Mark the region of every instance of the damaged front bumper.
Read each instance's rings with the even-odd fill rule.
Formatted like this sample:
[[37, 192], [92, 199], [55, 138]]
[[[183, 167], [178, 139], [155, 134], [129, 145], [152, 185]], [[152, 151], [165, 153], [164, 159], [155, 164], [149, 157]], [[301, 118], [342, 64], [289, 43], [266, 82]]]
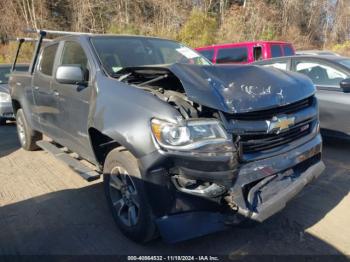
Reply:
[[[221, 230], [247, 219], [261, 222], [283, 209], [289, 201], [304, 188], [306, 184], [319, 176], [325, 168], [321, 159], [322, 145], [321, 135], [313, 133], [300, 144], [296, 144], [292, 149], [270, 157], [250, 162], [239, 163], [234, 157], [235, 153], [231, 154], [219, 154], [205, 157], [185, 155], [172, 155], [165, 152], [152, 154], [141, 160], [145, 172], [144, 174], [149, 186], [149, 194], [160, 232], [163, 238], [170, 242], [180, 241]], [[198, 188], [195, 183], [203, 183]], [[176, 232], [170, 228], [177, 228]], [[199, 218], [203, 221], [198, 223]]]
[[[288, 201], [298, 194], [305, 186], [307, 184], [319, 176], [323, 171], [326, 168], [321, 160], [320, 162], [316, 163], [307, 169], [297, 177], [295, 181], [293, 181], [294, 178], [289, 179], [284, 176], [284, 174], [281, 176], [276, 175], [276, 181], [272, 181], [268, 186], [269, 188], [276, 187], [273, 189], [279, 188], [280, 190], [269, 198], [263, 203], [254, 207], [254, 211], [252, 212], [249, 210], [242, 208], [238, 210], [239, 213], [254, 220], [261, 222], [268, 218], [272, 215], [283, 209]], [[287, 178], [286, 179], [290, 180], [284, 183], [283, 179]], [[255, 189], [254, 193], [256, 193], [259, 189]]]
[[226, 199], [231, 206], [236, 208], [239, 215], [251, 219], [261, 222], [273, 215], [285, 207], [286, 203], [302, 190], [306, 184], [319, 176], [323, 171], [325, 167], [321, 159], [322, 143], [321, 135], [318, 135], [307, 143], [281, 155], [266, 159], [249, 163], [241, 167], [235, 183], [230, 190]]

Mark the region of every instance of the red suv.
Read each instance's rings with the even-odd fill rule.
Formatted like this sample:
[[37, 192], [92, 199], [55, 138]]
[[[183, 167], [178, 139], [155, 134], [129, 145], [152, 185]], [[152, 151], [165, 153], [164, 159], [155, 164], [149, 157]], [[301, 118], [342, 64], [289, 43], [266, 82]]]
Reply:
[[295, 50], [291, 43], [278, 41], [257, 41], [253, 42], [230, 43], [226, 44], [214, 45], [209, 46], [196, 48], [197, 51], [203, 55], [208, 59], [214, 63], [220, 64], [235, 63], [251, 63], [260, 60], [283, 56], [290, 56], [295, 54]]

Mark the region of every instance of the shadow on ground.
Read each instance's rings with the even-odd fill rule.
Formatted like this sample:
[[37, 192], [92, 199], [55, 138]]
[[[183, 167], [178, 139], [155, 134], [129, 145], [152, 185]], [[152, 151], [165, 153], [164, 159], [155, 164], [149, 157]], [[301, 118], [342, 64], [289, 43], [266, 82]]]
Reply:
[[17, 125], [13, 122], [7, 122], [7, 124], [5, 125], [1, 125], [0, 128], [0, 158], [12, 153], [13, 152], [20, 148], [20, 144], [18, 140], [16, 126]]
[[307, 228], [315, 224], [336, 206], [349, 193], [350, 183], [349, 169], [344, 163], [350, 149], [350, 144], [344, 146], [343, 142], [326, 142], [325, 159], [327, 170], [319, 179], [309, 186], [280, 213], [257, 227], [248, 229], [238, 228], [172, 245], [165, 244], [160, 239], [143, 246], [134, 243], [125, 238], [116, 227], [105, 202], [102, 184], [100, 183], [77, 189], [58, 191], [5, 206], [0, 208], [0, 254], [65, 254], [69, 255], [84, 254], [147, 254], [151, 255], [160, 254], [180, 254], [215, 255], [278, 254], [307, 254], [311, 255], [334, 254], [342, 254], [335, 247], [305, 232]]
[[[151, 255], [160, 254], [232, 255], [261, 254], [307, 254], [312, 255], [337, 254], [342, 253], [330, 244], [305, 232], [306, 229], [316, 224], [338, 205], [349, 192], [350, 188], [350, 165], [348, 161], [350, 142], [333, 139], [326, 139], [324, 145], [324, 160], [327, 167], [325, 172], [290, 203], [283, 211], [257, 227], [246, 229], [237, 227], [230, 230], [172, 245], [165, 244], [161, 240], [157, 240], [144, 246], [131, 242], [122, 235], [115, 225], [105, 202], [102, 184], [100, 183], [81, 188], [58, 191], [0, 207], [0, 254], [64, 254], [68, 255], [95, 254], [99, 255], [118, 254], [147, 254]], [[0, 128], [0, 157], [6, 156], [19, 148], [15, 124], [9, 124]], [[339, 224], [339, 234], [343, 230]]]

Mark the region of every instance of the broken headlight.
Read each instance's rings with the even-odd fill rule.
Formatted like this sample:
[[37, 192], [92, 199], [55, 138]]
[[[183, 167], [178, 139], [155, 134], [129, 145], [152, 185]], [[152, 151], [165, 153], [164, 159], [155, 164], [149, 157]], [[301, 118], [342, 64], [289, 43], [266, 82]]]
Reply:
[[152, 132], [155, 138], [159, 145], [165, 148], [171, 149], [182, 150], [188, 150], [198, 148], [208, 144], [212, 144], [225, 142], [229, 139], [227, 134], [220, 122], [216, 120], [191, 120], [187, 121], [183, 124], [176, 124], [156, 119], [153, 119], [151, 122]]

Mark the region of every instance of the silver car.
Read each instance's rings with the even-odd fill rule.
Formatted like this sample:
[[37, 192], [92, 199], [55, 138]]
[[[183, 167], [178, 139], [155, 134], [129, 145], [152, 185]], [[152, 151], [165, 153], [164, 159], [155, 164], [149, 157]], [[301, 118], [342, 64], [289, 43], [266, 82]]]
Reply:
[[[5, 124], [7, 120], [11, 120], [14, 119], [13, 109], [12, 108], [11, 97], [10, 97], [8, 84], [9, 76], [11, 69], [11, 65], [7, 64], [3, 64], [1, 65], [0, 66], [0, 125], [4, 125]], [[17, 72], [18, 71], [28, 71], [28, 65], [20, 65], [16, 67]]]
[[319, 102], [320, 124], [324, 135], [350, 139], [350, 123], [349, 119], [350, 109], [350, 58], [346, 57], [330, 55], [296, 55], [298, 56], [283, 57], [257, 62], [253, 64], [272, 67], [284, 70], [301, 73], [309, 77], [313, 82], [317, 89], [316, 95]]

